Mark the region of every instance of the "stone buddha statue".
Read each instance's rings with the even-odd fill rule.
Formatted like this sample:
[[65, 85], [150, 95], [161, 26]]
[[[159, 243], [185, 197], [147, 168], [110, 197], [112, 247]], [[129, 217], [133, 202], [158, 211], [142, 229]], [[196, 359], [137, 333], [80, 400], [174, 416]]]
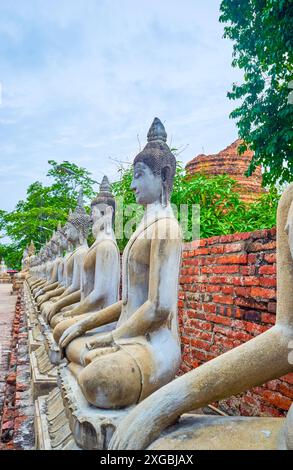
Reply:
[[31, 262], [33, 258], [35, 255], [36, 249], [35, 251], [35, 246], [33, 241], [31, 241], [28, 247], [25, 249], [23, 257], [23, 270], [28, 272], [30, 268]]
[[40, 296], [45, 294], [50, 291], [57, 288], [61, 285], [62, 281], [62, 269], [60, 265], [63, 263], [63, 258], [62, 256], [67, 247], [67, 239], [63, 230], [62, 229], [61, 224], [59, 224], [57, 229], [54, 233], [51, 239], [52, 264], [50, 276], [49, 274], [46, 284], [37, 291], [35, 295], [36, 300]]
[[0, 282], [5, 283], [7, 283], [11, 281], [10, 275], [9, 275], [7, 271], [7, 267], [5, 263], [4, 259], [1, 260], [0, 269]]
[[48, 245], [47, 244], [41, 248], [38, 254], [31, 257], [30, 266], [30, 277], [28, 278], [28, 282], [32, 291], [37, 288], [41, 287], [46, 281], [45, 277], [46, 269], [46, 264], [50, 256], [49, 251]]
[[4, 259], [2, 259], [0, 265], [0, 274], [8, 272], [7, 271], [7, 267], [5, 263]]
[[26, 246], [23, 252], [22, 260], [21, 264], [22, 266], [22, 270], [23, 272], [26, 268], [25, 263], [25, 261], [28, 256], [28, 246]]
[[50, 239], [46, 244], [42, 252], [41, 257], [42, 262], [36, 267], [36, 277], [40, 280], [33, 286], [32, 291], [35, 298], [37, 292], [44, 286], [47, 285], [48, 281], [51, 277], [52, 270], [53, 264], [53, 257], [52, 244]]
[[[57, 276], [58, 278], [58, 282], [57, 286], [43, 293], [39, 296], [37, 300], [37, 304], [42, 311], [44, 308], [46, 302], [55, 302], [58, 298], [65, 290], [70, 281], [66, 274], [67, 261], [71, 256], [73, 249], [72, 245], [68, 239], [65, 231], [66, 225], [63, 227], [59, 224], [57, 231], [57, 235], [59, 242], [60, 254], [57, 258], [58, 268], [58, 272]], [[73, 212], [69, 211], [69, 218]], [[63, 257], [64, 250], [65, 252]]]
[[85, 256], [88, 250], [87, 240], [90, 221], [90, 216], [87, 214], [83, 205], [83, 194], [81, 189], [79, 194], [77, 207], [73, 213], [69, 215], [68, 220], [65, 226], [65, 233], [68, 240], [75, 248], [73, 252], [68, 257], [66, 261], [65, 280], [66, 284], [66, 288], [53, 304], [49, 303], [46, 305], [41, 307], [42, 313], [49, 323], [54, 314], [58, 313], [63, 308], [78, 302], [80, 301], [81, 290], [80, 289], [82, 268]]
[[287, 374], [293, 371], [293, 360], [289, 358], [293, 342], [293, 183], [284, 192], [279, 202], [277, 216], [277, 307], [276, 324], [272, 328], [243, 344], [213, 359], [161, 388], [136, 407], [119, 425], [110, 443], [110, 449], [146, 449], [152, 442], [151, 449], [174, 449], [255, 448], [273, 448], [280, 446], [293, 449], [293, 406], [289, 411], [285, 426], [281, 418], [257, 418], [239, 417], [213, 418], [211, 423], [203, 418], [189, 415], [183, 416], [177, 425], [168, 428], [183, 414], [245, 391]]
[[35, 281], [36, 283], [36, 275], [35, 277], [36, 270], [36, 266], [40, 261], [39, 256], [35, 255], [32, 255], [30, 261], [30, 266], [26, 261], [26, 267], [25, 271], [23, 271], [26, 278], [26, 280], [29, 286], [31, 286]]
[[166, 142], [167, 137], [163, 124], [156, 117], [148, 133], [148, 143], [135, 158], [134, 162], [132, 188], [135, 193], [137, 203], [143, 205], [145, 209], [143, 219], [131, 237], [123, 253], [122, 268], [122, 300], [88, 315], [65, 330], [60, 339], [59, 343], [69, 362], [68, 368], [76, 378], [83, 395], [87, 401], [96, 407], [113, 410], [136, 404], [174, 378], [180, 364], [181, 357], [177, 317], [178, 278], [181, 260], [182, 242], [181, 230], [169, 203], [176, 167], [176, 161]]
[[59, 323], [59, 325], [56, 329], [54, 335], [58, 340], [63, 332], [72, 324], [79, 320], [81, 316], [104, 308], [118, 301], [120, 276], [120, 255], [113, 230], [112, 226], [114, 218], [115, 201], [112, 195], [108, 178], [104, 176], [101, 184], [99, 193], [91, 204], [92, 230], [95, 241], [88, 251], [85, 257], [81, 273], [81, 301], [76, 307], [65, 312], [61, 311], [54, 316], [51, 314], [51, 326], [54, 327]]

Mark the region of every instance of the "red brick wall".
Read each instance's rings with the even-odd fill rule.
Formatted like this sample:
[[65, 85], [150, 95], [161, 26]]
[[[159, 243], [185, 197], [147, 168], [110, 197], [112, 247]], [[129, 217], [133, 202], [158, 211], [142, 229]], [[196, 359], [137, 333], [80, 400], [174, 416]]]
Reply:
[[[276, 229], [214, 237], [186, 244], [184, 248], [180, 281], [179, 304], [179, 319], [182, 338], [182, 360], [181, 373], [186, 372], [267, 330], [275, 323], [276, 301]], [[229, 414], [268, 416], [281, 416], [285, 414], [293, 400], [293, 373], [242, 394], [220, 402], [219, 407]]]

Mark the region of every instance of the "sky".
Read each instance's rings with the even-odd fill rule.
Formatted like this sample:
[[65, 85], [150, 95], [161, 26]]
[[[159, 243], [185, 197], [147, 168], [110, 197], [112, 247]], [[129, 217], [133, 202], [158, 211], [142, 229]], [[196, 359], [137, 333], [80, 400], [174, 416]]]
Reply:
[[0, 209], [12, 211], [17, 201], [25, 197], [27, 186], [37, 180], [50, 184], [46, 174], [49, 168], [48, 160], [71, 161], [90, 170], [98, 182], [106, 174], [112, 182], [117, 178], [117, 161], [131, 162], [141, 146], [145, 145], [147, 132], [154, 117], [158, 116], [165, 125], [170, 146], [183, 150], [178, 157], [184, 164], [200, 153], [216, 153], [237, 139], [236, 123], [228, 117], [236, 105], [226, 97], [233, 82], [241, 82], [241, 72], [231, 67], [232, 43], [223, 37], [223, 24], [218, 22], [220, 0], [0, 0]]

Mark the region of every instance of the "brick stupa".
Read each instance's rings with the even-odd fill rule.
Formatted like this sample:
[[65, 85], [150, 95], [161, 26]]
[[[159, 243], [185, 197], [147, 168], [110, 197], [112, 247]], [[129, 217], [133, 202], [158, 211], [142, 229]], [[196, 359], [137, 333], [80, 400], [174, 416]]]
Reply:
[[238, 139], [229, 146], [217, 154], [208, 155], [200, 154], [187, 163], [186, 168], [187, 173], [190, 174], [202, 173], [208, 175], [215, 175], [226, 174], [238, 182], [239, 186], [239, 193], [242, 200], [247, 203], [253, 203], [264, 191], [262, 187], [262, 178], [261, 167], [257, 167], [252, 176], [248, 177], [244, 175], [249, 165], [253, 155], [253, 151], [247, 150], [241, 155], [238, 154], [238, 148], [242, 141]]

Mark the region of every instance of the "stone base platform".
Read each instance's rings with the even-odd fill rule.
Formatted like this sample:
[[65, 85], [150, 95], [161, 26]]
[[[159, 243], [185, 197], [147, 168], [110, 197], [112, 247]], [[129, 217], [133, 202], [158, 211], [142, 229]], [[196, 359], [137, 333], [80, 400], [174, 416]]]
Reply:
[[37, 450], [81, 450], [76, 444], [70, 429], [68, 420], [66, 416], [62, 398], [60, 393], [59, 388], [55, 388], [46, 396], [42, 396], [37, 399], [35, 403], [35, 425], [36, 447]]
[[55, 365], [59, 365], [62, 361], [62, 356], [61, 351], [59, 347], [56, 343], [53, 336], [53, 332], [51, 328], [47, 325], [47, 328], [43, 330], [43, 332], [45, 348], [47, 352], [49, 361], [53, 364]]
[[28, 329], [29, 348], [29, 352], [31, 353], [37, 349], [43, 344], [44, 344], [44, 337], [41, 331], [39, 323], [33, 327], [33, 329]]
[[47, 352], [44, 345], [38, 347], [35, 351], [30, 354], [31, 366], [32, 390], [34, 399], [40, 396], [48, 394], [51, 390], [57, 386], [57, 367], [52, 364], [49, 360]]
[[224, 417], [216, 416], [195, 415], [185, 414], [180, 418], [179, 422], [162, 433], [162, 436], [152, 443], [148, 448], [152, 450], [279, 450], [286, 449], [284, 434], [285, 419], [281, 418], [266, 418], [231, 416]]
[[38, 323], [38, 310], [27, 282], [24, 282], [24, 299], [25, 309], [27, 321], [27, 325], [29, 330], [33, 329]]
[[111, 438], [117, 426], [118, 422], [124, 418], [130, 411], [133, 407], [117, 410], [108, 410], [96, 408], [88, 403], [84, 397], [75, 378], [66, 366], [62, 365], [59, 367], [60, 381], [60, 388], [55, 389], [45, 397], [39, 397], [35, 404], [36, 414], [35, 428], [37, 445], [37, 449], [51, 449], [62, 450], [75, 448], [79, 449], [100, 450], [107, 449]]

